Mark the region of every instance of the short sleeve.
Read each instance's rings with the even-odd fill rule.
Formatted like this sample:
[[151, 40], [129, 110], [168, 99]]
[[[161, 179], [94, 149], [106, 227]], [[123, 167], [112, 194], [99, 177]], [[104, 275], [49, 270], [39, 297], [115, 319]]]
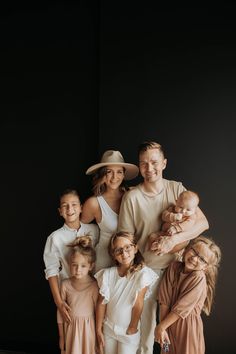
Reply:
[[110, 298], [109, 277], [110, 270], [109, 268], [107, 269], [102, 269], [97, 272], [94, 276], [96, 278], [98, 285], [99, 289], [99, 293], [104, 297], [102, 304], [106, 304], [109, 302]]
[[176, 270], [179, 264], [179, 262], [173, 262], [167, 267], [162, 276], [161, 280], [159, 284], [158, 295], [158, 299], [159, 303], [165, 305], [169, 307], [171, 303], [175, 278], [176, 278]]
[[154, 286], [156, 283], [159, 277], [152, 269], [146, 266], [141, 269], [141, 270], [137, 272], [137, 277], [135, 287], [136, 288], [135, 297], [133, 302], [134, 304], [136, 300], [139, 292], [144, 288], [147, 287], [147, 290], [144, 299], [145, 301], [148, 297], [149, 298], [153, 291]]
[[177, 314], [182, 318], [183, 318], [187, 317], [194, 308], [199, 301], [200, 298], [205, 294], [206, 294], [206, 280], [205, 275], [204, 273], [200, 271], [199, 272], [195, 271], [197, 272], [192, 272], [192, 273], [183, 283], [180, 289], [180, 294], [175, 304], [172, 306], [171, 311]]
[[130, 196], [130, 192], [132, 192], [132, 190], [127, 192], [123, 196], [120, 208], [119, 216], [118, 221], [118, 231], [127, 231], [133, 233], [135, 233], [134, 217], [134, 213], [133, 206]]

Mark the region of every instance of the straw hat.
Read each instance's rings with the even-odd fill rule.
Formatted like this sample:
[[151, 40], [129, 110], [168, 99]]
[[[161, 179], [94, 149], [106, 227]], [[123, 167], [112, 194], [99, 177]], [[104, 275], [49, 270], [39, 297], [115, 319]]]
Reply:
[[86, 174], [86, 175], [90, 175], [91, 174], [96, 173], [99, 168], [111, 165], [115, 165], [124, 167], [125, 169], [125, 178], [126, 180], [130, 180], [134, 178], [138, 175], [139, 171], [138, 167], [136, 165], [128, 163], [125, 163], [124, 159], [122, 155], [119, 151], [110, 150], [106, 150], [108, 151], [105, 151], [101, 159], [101, 162], [97, 164], [93, 165], [87, 169]]

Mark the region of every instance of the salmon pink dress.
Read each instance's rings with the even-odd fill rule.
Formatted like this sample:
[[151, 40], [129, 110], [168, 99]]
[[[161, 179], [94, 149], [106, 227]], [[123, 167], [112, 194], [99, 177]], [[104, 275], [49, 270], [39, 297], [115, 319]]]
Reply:
[[[65, 354], [95, 354], [96, 339], [95, 332], [95, 310], [98, 294], [98, 288], [97, 283], [95, 280], [88, 284], [88, 287], [83, 290], [79, 291], [73, 287], [70, 279], [65, 279], [61, 285], [61, 293], [62, 299], [66, 301], [71, 308], [71, 313], [72, 321], [68, 324], [64, 322], [65, 340]], [[58, 311], [58, 323], [64, 323]]]

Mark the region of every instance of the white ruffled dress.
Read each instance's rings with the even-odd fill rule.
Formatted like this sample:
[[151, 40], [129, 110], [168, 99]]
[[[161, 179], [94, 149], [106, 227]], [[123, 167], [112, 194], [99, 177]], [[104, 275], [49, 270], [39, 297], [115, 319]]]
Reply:
[[134, 345], [139, 343], [140, 337], [140, 331], [133, 335], [126, 335], [126, 331], [130, 323], [132, 308], [135, 303], [138, 294], [144, 287], [148, 287], [144, 300], [150, 296], [152, 292], [152, 288], [159, 276], [150, 268], [145, 265], [142, 269], [130, 275], [121, 277], [119, 275], [117, 267], [113, 267], [101, 270], [96, 273], [95, 277], [97, 280], [100, 294], [104, 297], [103, 304], [107, 304], [106, 312], [104, 322], [104, 334], [108, 333], [111, 337], [113, 332], [115, 338], [124, 343], [132, 342]]

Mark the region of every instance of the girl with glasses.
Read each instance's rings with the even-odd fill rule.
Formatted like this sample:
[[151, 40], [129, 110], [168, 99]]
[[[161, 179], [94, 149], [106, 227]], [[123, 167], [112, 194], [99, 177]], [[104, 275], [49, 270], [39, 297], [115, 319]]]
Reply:
[[100, 270], [95, 275], [99, 288], [99, 294], [96, 315], [96, 327], [98, 342], [100, 353], [111, 354], [135, 354], [139, 346], [140, 337], [139, 324], [143, 306], [144, 300], [151, 295], [153, 285], [159, 276], [149, 268], [145, 266], [143, 258], [136, 243], [134, 235], [126, 232], [120, 232], [115, 234], [111, 238], [109, 248], [109, 252], [116, 265], [112, 267]]
[[191, 241], [184, 251], [182, 262], [175, 262], [171, 263], [165, 272], [160, 283], [158, 298], [160, 309], [160, 321], [155, 330], [155, 340], [161, 345], [162, 349], [161, 353], [168, 351], [172, 354], [205, 354], [205, 347], [203, 331], [203, 325], [201, 317], [201, 311], [205, 312], [206, 316], [210, 314], [214, 295], [217, 277], [221, 256], [221, 252], [219, 248], [212, 239], [203, 236], [199, 236]]

